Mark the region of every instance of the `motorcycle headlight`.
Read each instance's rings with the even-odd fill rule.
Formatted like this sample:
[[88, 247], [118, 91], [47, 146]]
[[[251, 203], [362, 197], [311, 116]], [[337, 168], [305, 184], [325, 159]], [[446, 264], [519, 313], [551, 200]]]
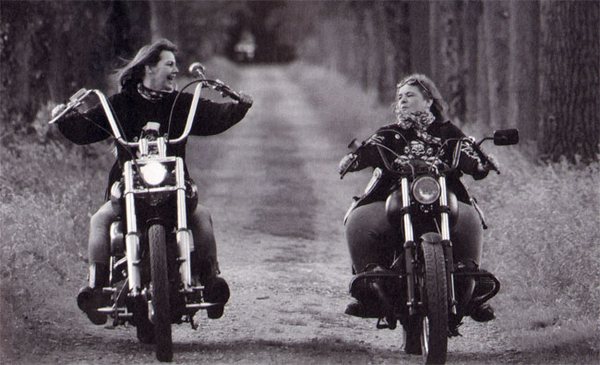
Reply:
[[161, 162], [151, 161], [140, 167], [140, 172], [141, 176], [146, 183], [152, 186], [156, 186], [160, 184], [164, 181], [167, 174], [167, 169]]
[[429, 176], [423, 176], [415, 180], [412, 185], [412, 192], [415, 200], [422, 204], [431, 204], [439, 198], [441, 189], [438, 182], [433, 178]]

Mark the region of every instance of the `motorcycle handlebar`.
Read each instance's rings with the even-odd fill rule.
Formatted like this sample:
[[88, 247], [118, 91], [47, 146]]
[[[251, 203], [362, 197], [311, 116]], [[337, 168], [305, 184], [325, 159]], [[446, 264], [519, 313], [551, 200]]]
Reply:
[[[476, 143], [469, 137], [458, 138], [454, 151], [451, 165], [447, 166], [444, 162], [443, 166], [435, 166], [441, 173], [447, 173], [458, 169], [459, 161], [460, 161], [462, 144], [467, 143], [471, 144], [483, 161], [482, 162], [491, 166], [491, 170], [495, 171], [500, 174], [499, 168], [493, 159], [489, 158], [481, 149], [478, 143]], [[389, 161], [383, 150], [387, 150], [395, 154], [395, 152], [391, 150], [386, 146], [377, 142], [372, 137], [370, 139], [364, 142], [355, 149], [354, 154], [358, 153], [363, 148], [370, 145], [376, 147], [383, 161], [385, 168], [391, 172], [404, 173], [400, 171], [396, 171], [393, 167], [393, 162]], [[349, 164], [345, 170], [340, 173], [341, 180], [349, 171], [352, 164]], [[354, 140], [351, 143], [355, 148], [356, 144]]]
[[[80, 105], [84, 99], [92, 93], [96, 94], [99, 99], [104, 112], [107, 118], [114, 137], [122, 145], [130, 147], [137, 147], [139, 142], [129, 142], [124, 139], [122, 134], [113, 114], [107, 98], [101, 91], [96, 89], [88, 90], [82, 88], [69, 98], [69, 101], [64, 109], [56, 116], [49, 121], [49, 124], [53, 124], [59, 120], [68, 112]], [[224, 97], [227, 96], [237, 101], [241, 99], [240, 95], [220, 80], [201, 79], [197, 80], [198, 84], [194, 91], [192, 101], [184, 130], [182, 134], [178, 138], [168, 141], [169, 144], [176, 144], [184, 140], [189, 135], [200, 98], [201, 90], [204, 87], [209, 87], [221, 93]], [[202, 72], [203, 68], [200, 64], [195, 69], [199, 75], [204, 76]], [[191, 65], [189, 70], [192, 71]], [[202, 67], [200, 70], [198, 67]]]
[[206, 87], [212, 88], [214, 90], [221, 93], [223, 97], [229, 97], [236, 101], [240, 101], [241, 98], [239, 94], [224, 83], [220, 80], [216, 79], [214, 80], [206, 79], [197, 80], [200, 82]]
[[206, 69], [200, 62], [194, 62], [188, 67], [188, 72], [198, 80], [201, 83], [205, 85], [205, 87], [209, 87], [221, 93], [225, 97], [227, 96], [236, 101], [240, 101], [240, 95], [220, 80], [217, 79], [213, 80], [207, 79], [204, 73]]

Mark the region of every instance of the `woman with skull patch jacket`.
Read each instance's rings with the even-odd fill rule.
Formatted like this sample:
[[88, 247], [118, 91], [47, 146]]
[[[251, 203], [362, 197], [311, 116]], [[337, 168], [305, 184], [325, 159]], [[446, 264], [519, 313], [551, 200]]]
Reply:
[[[379, 143], [402, 155], [425, 157], [435, 156], [438, 152], [442, 159], [449, 164], [457, 142], [451, 139], [465, 137], [464, 133], [444, 116], [445, 104], [435, 84], [426, 76], [419, 74], [413, 74], [402, 80], [397, 87], [397, 97], [394, 112], [397, 122], [381, 128], [370, 138]], [[396, 181], [386, 174], [383, 162], [376, 147], [367, 143], [356, 153], [351, 153], [342, 158], [339, 165], [339, 171], [356, 171], [371, 167], [375, 169], [372, 179], [363, 197], [356, 198], [345, 218], [346, 236], [354, 273], [359, 273], [371, 270], [379, 266], [388, 267], [391, 263], [395, 243], [401, 241], [400, 232], [389, 223], [386, 215], [385, 204], [391, 185]], [[448, 188], [457, 195], [458, 213], [451, 231], [455, 261], [458, 265], [477, 269], [481, 263], [483, 232], [481, 216], [475, 203], [460, 180], [463, 173], [471, 175], [476, 181], [487, 176], [490, 166], [484, 163], [470, 146], [463, 145], [458, 172], [447, 176]], [[357, 297], [357, 301], [350, 303], [346, 309], [347, 314], [362, 317], [378, 316]], [[471, 312], [471, 317], [478, 321], [487, 321], [495, 318], [493, 309], [486, 303]]]

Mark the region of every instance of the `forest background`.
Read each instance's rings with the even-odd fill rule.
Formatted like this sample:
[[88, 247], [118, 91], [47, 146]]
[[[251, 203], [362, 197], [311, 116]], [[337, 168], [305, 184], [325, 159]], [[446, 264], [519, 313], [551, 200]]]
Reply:
[[455, 120], [499, 128], [518, 127], [532, 158], [556, 161], [563, 155], [572, 162], [596, 160], [599, 152], [600, 125], [599, 120], [600, 81], [598, 76], [600, 45], [598, 30], [598, 1], [502, 1], [451, 0], [447, 1], [210, 1], [206, 2], [120, 1], [3, 1], [1, 33], [2, 64], [1, 119], [6, 133], [30, 129], [33, 116], [45, 102], [61, 100], [75, 92], [78, 85], [106, 87], [108, 80], [99, 77], [118, 67], [121, 58], [132, 57], [132, 52], [154, 37], [163, 36], [182, 46], [182, 53], [191, 59], [205, 60], [214, 55], [230, 55], [243, 30], [253, 32], [257, 41], [257, 61], [277, 61], [295, 59], [322, 65], [345, 76], [366, 90], [373, 90], [384, 103], [393, 101], [395, 83], [408, 72], [421, 72], [431, 76], [439, 85]]
[[540, 327], [562, 326], [575, 341], [573, 347], [599, 350], [597, 306], [600, 302], [599, 203], [600, 107], [600, 1], [492, 1], [470, 0], [426, 1], [85, 1], [0, 1], [0, 151], [2, 159], [0, 179], [1, 210], [0, 289], [2, 323], [2, 341], [8, 341], [8, 333], [28, 330], [19, 320], [36, 315], [31, 310], [43, 300], [35, 295], [53, 280], [64, 281], [79, 277], [67, 263], [82, 261], [82, 250], [65, 248], [57, 242], [86, 240], [83, 234], [73, 229], [52, 230], [48, 227], [86, 227], [89, 207], [97, 203], [88, 191], [97, 190], [97, 184], [80, 180], [81, 170], [103, 182], [104, 171], [93, 171], [88, 164], [101, 164], [104, 158], [95, 146], [75, 149], [46, 125], [50, 109], [83, 86], [114, 92], [109, 74], [142, 45], [158, 37], [166, 37], [181, 46], [181, 64], [232, 57], [235, 44], [244, 30], [255, 34], [257, 47], [256, 63], [291, 62], [327, 70], [323, 75], [342, 75], [349, 87], [359, 88], [373, 97], [376, 107], [386, 107], [393, 101], [395, 85], [402, 76], [415, 71], [432, 76], [445, 96], [454, 122], [471, 131], [518, 127], [522, 138], [518, 153], [509, 157], [519, 189], [497, 207], [513, 203], [514, 209], [532, 210], [517, 232], [503, 233], [512, 246], [504, 246], [506, 259], [517, 263], [505, 274], [519, 280], [529, 278], [537, 289], [513, 293], [525, 308], [532, 303], [550, 308], [534, 319]]

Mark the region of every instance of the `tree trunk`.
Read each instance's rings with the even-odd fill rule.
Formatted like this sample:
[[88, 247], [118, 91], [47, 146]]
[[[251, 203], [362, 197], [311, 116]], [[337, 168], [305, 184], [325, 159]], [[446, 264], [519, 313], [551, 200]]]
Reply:
[[410, 49], [401, 43], [397, 43], [398, 53], [406, 55], [408, 48], [409, 52], [409, 65], [412, 72], [421, 73], [432, 76], [433, 78], [431, 61], [430, 57], [431, 51], [429, 46], [430, 42], [430, 26], [429, 22], [430, 18], [430, 3], [423, 1], [413, 1], [408, 2], [407, 9], [408, 14], [402, 14], [408, 18], [410, 41]]
[[490, 123], [493, 128], [500, 128], [505, 125], [505, 121], [507, 117], [508, 81], [507, 75], [508, 65], [508, 3], [500, 1], [488, 1], [483, 3], [484, 28], [486, 43], [486, 54], [488, 62], [487, 68], [489, 88]]
[[465, 122], [470, 123], [475, 123], [478, 119], [478, 107], [477, 100], [480, 93], [477, 85], [478, 69], [476, 66], [478, 62], [478, 52], [479, 48], [484, 46], [478, 44], [478, 30], [481, 22], [482, 6], [481, 2], [477, 0], [466, 0], [463, 9], [462, 24], [463, 34], [464, 54], [462, 58], [462, 72], [464, 76], [465, 98]]
[[[365, 68], [365, 88], [368, 90], [377, 90], [377, 84], [382, 62], [382, 44], [381, 39], [382, 37], [377, 30], [380, 26], [377, 22], [374, 8], [369, 7], [361, 10], [364, 15], [365, 47], [365, 62], [363, 67]], [[374, 4], [374, 7], [378, 4]]]
[[535, 1], [527, 1], [511, 0], [510, 5], [509, 38], [510, 55], [509, 64], [509, 101], [507, 121], [506, 125], [510, 127], [519, 127], [522, 139], [535, 141], [538, 122], [538, 86], [539, 82], [538, 73], [539, 25], [539, 3]]
[[[440, 21], [440, 2], [431, 2], [429, 5], [429, 14], [428, 18], [429, 28], [428, 32], [429, 36], [429, 57], [431, 71], [430, 78], [435, 81], [440, 79], [442, 75], [441, 67], [440, 63], [441, 59], [440, 55], [441, 43], [440, 34], [442, 31], [442, 25]], [[443, 88], [441, 88], [441, 92], [443, 93]]]
[[406, 51], [411, 43], [409, 32], [408, 16], [406, 3], [400, 2], [378, 2], [379, 19], [382, 25], [381, 35], [383, 39], [382, 53], [381, 57], [383, 66], [379, 79], [379, 100], [385, 103], [392, 102], [395, 97], [395, 87], [401, 77], [407, 74], [410, 70], [410, 56]]
[[483, 3], [481, 3], [481, 20], [478, 24], [477, 39], [477, 61], [475, 65], [476, 69], [477, 99], [477, 121], [489, 127], [491, 123], [490, 100], [490, 90], [488, 68], [487, 45], [488, 41], [485, 32], [485, 24], [486, 20], [483, 16]]
[[581, 1], [550, 1], [541, 3], [540, 96], [540, 105], [544, 107], [542, 113], [541, 138], [537, 141], [542, 159], [558, 160], [562, 155], [575, 162], [578, 156], [586, 162], [598, 159], [599, 152], [600, 124], [599, 118], [600, 112], [600, 40], [598, 24], [600, 23], [600, 3]]
[[358, 41], [358, 47], [351, 50], [353, 52], [357, 52], [357, 59], [358, 63], [354, 65], [357, 70], [348, 76], [357, 75], [361, 87], [365, 90], [367, 90], [369, 85], [367, 65], [368, 56], [368, 45], [369, 39], [366, 30], [366, 15], [363, 7], [364, 5], [360, 3], [351, 3], [351, 8], [356, 18], [355, 31]]
[[172, 2], [164, 1], [150, 1], [150, 8], [151, 18], [150, 22], [151, 26], [152, 40], [154, 41], [160, 38], [166, 38], [177, 45], [178, 41], [178, 23], [176, 15], [176, 8]]
[[459, 121], [464, 121], [465, 111], [464, 81], [462, 73], [462, 57], [464, 53], [462, 38], [462, 9], [463, 5], [462, 1], [453, 0], [441, 2], [431, 4], [432, 13], [431, 24], [436, 30], [435, 42], [436, 48], [432, 53], [432, 61], [435, 65], [436, 73], [435, 80], [449, 108], [447, 112], [448, 116]]

